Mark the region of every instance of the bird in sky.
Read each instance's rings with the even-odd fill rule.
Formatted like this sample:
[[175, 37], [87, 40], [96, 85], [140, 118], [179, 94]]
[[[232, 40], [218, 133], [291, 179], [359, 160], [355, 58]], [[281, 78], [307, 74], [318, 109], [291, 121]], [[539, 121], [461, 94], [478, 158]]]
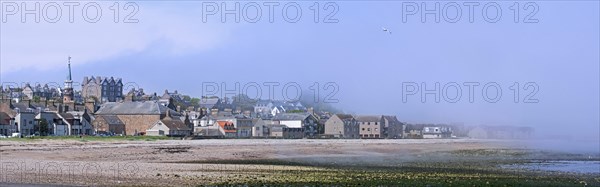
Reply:
[[392, 34], [392, 31], [384, 27], [382, 27], [382, 31], [385, 32], [389, 32], [387, 33]]

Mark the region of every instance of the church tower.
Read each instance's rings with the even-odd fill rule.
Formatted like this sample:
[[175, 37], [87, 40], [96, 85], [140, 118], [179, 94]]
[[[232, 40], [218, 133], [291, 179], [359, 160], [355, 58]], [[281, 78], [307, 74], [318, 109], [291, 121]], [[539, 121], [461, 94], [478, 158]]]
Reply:
[[64, 83], [63, 96], [63, 104], [65, 104], [72, 103], [73, 101], [74, 96], [73, 87], [73, 82], [71, 72], [71, 67], [70, 60], [71, 62], [71, 58], [69, 55], [68, 60], [68, 74], [67, 78]]

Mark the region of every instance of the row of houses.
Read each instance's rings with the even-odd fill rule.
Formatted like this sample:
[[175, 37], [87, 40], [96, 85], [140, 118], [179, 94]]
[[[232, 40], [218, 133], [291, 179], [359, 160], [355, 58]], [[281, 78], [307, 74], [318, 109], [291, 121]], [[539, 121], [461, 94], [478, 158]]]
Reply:
[[347, 114], [335, 114], [325, 122], [325, 128], [324, 135], [328, 137], [339, 138], [401, 138], [405, 137], [404, 132], [405, 124], [400, 122], [395, 116], [377, 115], [357, 115], [355, 116]]
[[61, 136], [68, 135], [93, 134], [93, 128], [91, 123], [93, 120], [93, 115], [89, 114], [85, 109], [81, 111], [67, 111], [63, 109], [68, 107], [60, 104], [47, 107], [44, 105], [34, 104], [29, 100], [22, 101], [18, 103], [14, 103], [9, 99], [3, 99], [0, 103], [0, 135], [5, 136], [10, 136], [16, 133], [23, 136], [36, 135], [50, 135]]
[[[125, 101], [104, 103], [95, 111], [84, 105], [68, 106], [62, 103], [48, 102], [41, 103], [30, 100], [24, 100], [17, 102], [6, 98], [1, 100], [0, 107], [0, 135], [7, 136], [17, 133], [24, 136], [33, 135], [51, 135], [55, 136], [109, 134], [164, 136], [193, 136], [203, 138], [353, 138], [373, 139], [384, 138], [396, 139], [401, 138], [419, 139], [424, 138], [453, 138], [455, 126], [440, 124], [408, 124], [399, 121], [396, 116], [384, 115], [317, 114], [313, 112], [283, 113], [276, 113], [272, 118], [250, 113], [237, 113], [229, 109], [203, 109], [196, 111], [178, 111], [159, 101], [145, 101], [131, 102]], [[526, 139], [532, 137], [533, 129], [528, 127], [496, 126], [479, 126], [466, 129], [466, 137], [481, 139]]]
[[[106, 102], [98, 107], [83, 105], [68, 106], [62, 103], [48, 102], [41, 103], [30, 100], [25, 100], [18, 102], [5, 98], [0, 104], [0, 135], [9, 136], [13, 133], [18, 133], [24, 136], [33, 135], [88, 135], [105, 134], [171, 136], [192, 136], [208, 138], [370, 138], [374, 139], [383, 138], [418, 138], [412, 131], [411, 126], [399, 121], [396, 116], [381, 115], [317, 114], [308, 109], [304, 113], [301, 109], [294, 113], [277, 113], [273, 116], [262, 116], [251, 112], [237, 113], [229, 109], [220, 110], [215, 108], [211, 109], [204, 108], [195, 111], [172, 109], [167, 102], [157, 101], [132, 101]], [[422, 127], [424, 130], [420, 138], [448, 138], [447, 132], [451, 129], [441, 127], [441, 136], [428, 136], [439, 131], [437, 127]], [[430, 134], [428, 128], [432, 129]]]
[[[92, 123], [97, 131], [121, 134], [137, 134], [175, 136], [191, 136], [209, 138], [374, 138], [414, 138], [407, 129], [407, 125], [399, 121], [396, 116], [382, 115], [350, 115], [346, 114], [320, 115], [315, 113], [311, 110], [288, 113], [277, 113], [271, 117], [259, 115], [255, 113], [238, 113], [228, 109], [220, 110], [214, 108], [210, 110], [206, 108], [196, 111], [188, 111], [174, 110], [163, 103], [152, 101], [144, 101], [140, 102], [116, 102], [103, 104], [95, 114], [97, 121]], [[420, 138], [449, 138], [451, 134], [451, 128], [437, 125], [431, 125], [423, 128]]]

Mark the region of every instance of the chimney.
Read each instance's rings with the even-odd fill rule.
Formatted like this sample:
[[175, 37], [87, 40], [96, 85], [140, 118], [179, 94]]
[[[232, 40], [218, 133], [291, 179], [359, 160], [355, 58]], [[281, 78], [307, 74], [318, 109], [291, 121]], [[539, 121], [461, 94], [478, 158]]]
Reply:
[[84, 108], [87, 110], [91, 111], [91, 113], [94, 113], [95, 111], [95, 102], [92, 100], [88, 99], [88, 101], [87, 99], [84, 105], [86, 106]]
[[62, 104], [58, 104], [57, 109], [58, 107], [58, 113], [63, 113], [63, 108]]
[[170, 111], [172, 110], [167, 108], [166, 110], [165, 117], [162, 119], [167, 119], [165, 120], [171, 119], [171, 114]]
[[200, 113], [201, 115], [199, 116], [203, 116], [207, 114], [207, 109], [206, 108], [202, 108], [200, 109]]
[[31, 105], [31, 99], [26, 99], [28, 100], [25, 100], [28, 105], [29, 108]]

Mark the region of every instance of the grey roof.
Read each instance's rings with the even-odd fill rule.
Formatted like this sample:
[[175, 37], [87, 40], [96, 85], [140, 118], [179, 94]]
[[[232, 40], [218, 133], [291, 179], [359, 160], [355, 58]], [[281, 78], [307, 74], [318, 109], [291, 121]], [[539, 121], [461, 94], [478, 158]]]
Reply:
[[248, 116], [246, 116], [242, 114], [238, 114], [234, 115], [234, 118], [239, 119], [252, 119]]
[[35, 103], [33, 102], [29, 105], [33, 108], [36, 108], [37, 110], [38, 107], [42, 109], [42, 110], [46, 108], [46, 105], [42, 103]]
[[201, 107], [212, 108], [214, 105], [218, 104], [220, 99], [218, 98], [201, 98], [199, 102], [199, 104]]
[[20, 102], [21, 103], [14, 103], [12, 104], [13, 108], [14, 109], [18, 108], [20, 111], [21, 112], [27, 112], [26, 110], [30, 108], [28, 103], [24, 103]]
[[102, 118], [110, 125], [121, 125], [125, 124], [116, 116], [112, 115], [107, 115], [105, 116], [99, 116], [96, 118]]
[[42, 112], [37, 114], [36, 117], [36, 118], [44, 116], [48, 117], [48, 116], [53, 119], [60, 119], [60, 118], [57, 113], [53, 112], [46, 112], [42, 111]]
[[73, 115], [69, 113], [59, 113], [60, 116], [65, 119], [75, 119]]
[[202, 134], [202, 136], [221, 136], [222, 134], [219, 129], [200, 128], [196, 128], [196, 130], [195, 134]]
[[180, 116], [180, 114], [154, 101], [146, 101], [142, 102], [110, 102], [103, 104], [100, 108], [95, 114], [102, 115], [155, 115], [166, 114], [166, 110], [171, 110], [170, 113], [175, 116]]
[[355, 116], [355, 119], [360, 122], [379, 122], [381, 120], [382, 116], [378, 115], [357, 115], [359, 116]]
[[310, 116], [310, 114], [308, 113], [279, 113], [273, 117], [273, 120], [303, 120]]
[[171, 130], [191, 130], [186, 124], [179, 120], [161, 120], [161, 122], [165, 125]]
[[349, 114], [335, 114], [336, 116], [342, 120], [347, 120], [355, 118], [351, 115]]
[[259, 123], [257, 122], [262, 119], [258, 118], [253, 118], [252, 121], [253, 124]]
[[389, 123], [401, 123], [397, 118], [396, 116], [388, 116], [384, 115], [383, 118], [389, 121]]

